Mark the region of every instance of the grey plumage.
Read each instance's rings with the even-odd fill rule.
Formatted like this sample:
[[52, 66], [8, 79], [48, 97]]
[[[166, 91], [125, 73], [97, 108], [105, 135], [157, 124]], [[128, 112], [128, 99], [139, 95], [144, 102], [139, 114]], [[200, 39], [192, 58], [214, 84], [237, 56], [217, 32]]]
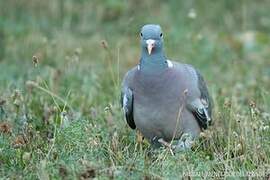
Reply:
[[141, 42], [142, 52], [140, 64], [128, 71], [124, 78], [122, 85], [121, 100], [127, 122], [132, 129], [136, 128], [149, 140], [154, 143], [159, 139], [163, 139], [166, 141], [170, 141], [174, 139], [180, 139], [185, 132], [194, 138], [198, 136], [202, 129], [206, 129], [211, 122], [211, 116], [212, 106], [209, 94], [204, 79], [198, 71], [190, 65], [169, 61], [166, 57], [163, 51], [163, 36], [162, 31], [159, 25], [146, 25], [142, 28], [141, 35]]

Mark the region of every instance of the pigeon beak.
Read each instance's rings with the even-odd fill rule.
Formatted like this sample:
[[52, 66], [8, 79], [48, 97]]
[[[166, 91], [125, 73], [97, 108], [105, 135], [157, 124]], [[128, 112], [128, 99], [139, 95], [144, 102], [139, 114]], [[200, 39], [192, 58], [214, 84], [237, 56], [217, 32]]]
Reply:
[[148, 53], [150, 56], [153, 48], [154, 48], [155, 40], [151, 39], [150, 39], [146, 40], [146, 41]]

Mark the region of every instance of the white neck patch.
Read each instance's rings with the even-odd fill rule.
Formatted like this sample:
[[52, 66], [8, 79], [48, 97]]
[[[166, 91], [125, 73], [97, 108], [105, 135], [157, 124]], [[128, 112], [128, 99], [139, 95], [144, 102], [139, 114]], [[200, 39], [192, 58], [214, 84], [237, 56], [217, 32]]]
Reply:
[[172, 68], [173, 67], [173, 63], [169, 60], [166, 60], [167, 63], [169, 68]]

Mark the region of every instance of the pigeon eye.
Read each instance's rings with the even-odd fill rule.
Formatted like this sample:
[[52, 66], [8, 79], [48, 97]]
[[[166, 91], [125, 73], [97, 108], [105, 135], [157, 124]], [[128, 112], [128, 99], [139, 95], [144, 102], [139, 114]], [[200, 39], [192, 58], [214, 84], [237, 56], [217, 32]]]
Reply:
[[164, 35], [161, 33], [160, 36], [161, 37]]
[[141, 38], [143, 35], [141, 32], [140, 34]]

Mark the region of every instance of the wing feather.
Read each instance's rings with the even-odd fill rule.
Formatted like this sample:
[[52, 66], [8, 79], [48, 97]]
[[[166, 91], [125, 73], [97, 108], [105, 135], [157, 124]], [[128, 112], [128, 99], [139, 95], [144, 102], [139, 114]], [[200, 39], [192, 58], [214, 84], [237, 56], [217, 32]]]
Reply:
[[198, 78], [198, 87], [200, 91], [201, 95], [200, 99], [201, 105], [199, 106], [195, 106], [195, 111], [193, 111], [193, 113], [197, 120], [200, 126], [205, 129], [210, 125], [211, 125], [212, 121], [211, 117], [212, 115], [212, 101], [208, 91], [207, 86], [203, 77], [198, 70], [196, 70], [196, 74]]
[[127, 122], [130, 127], [130, 128], [135, 129], [136, 127], [133, 117], [133, 103], [134, 99], [133, 94], [131, 89], [127, 88], [126, 88], [123, 93], [122, 92], [121, 99], [122, 107], [124, 111], [125, 118]]
[[134, 105], [133, 107], [134, 101], [134, 97], [132, 89], [133, 87], [133, 80], [135, 72], [138, 70], [138, 67], [134, 67], [134, 68], [128, 71], [124, 77], [122, 84], [121, 95], [121, 105], [123, 109], [125, 118], [130, 128], [135, 129], [136, 127], [134, 119], [133, 111]]

